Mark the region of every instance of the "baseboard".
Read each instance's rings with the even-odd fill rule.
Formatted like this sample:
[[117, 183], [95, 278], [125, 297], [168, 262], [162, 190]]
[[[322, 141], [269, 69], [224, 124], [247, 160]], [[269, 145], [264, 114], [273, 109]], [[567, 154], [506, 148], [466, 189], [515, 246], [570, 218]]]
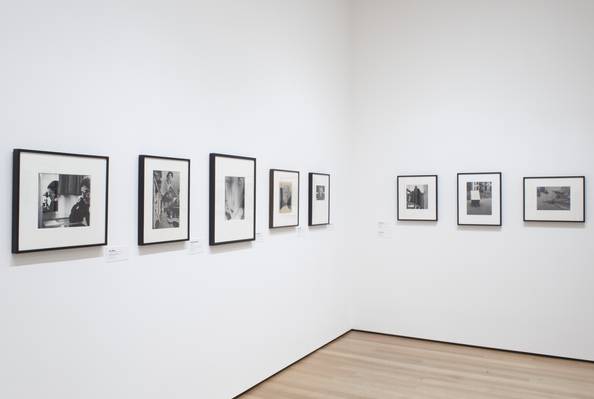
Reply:
[[483, 349], [495, 351], [525, 355], [535, 356], [547, 358], [583, 362], [591, 364], [594, 364], [594, 360], [557, 356], [538, 353], [519, 351], [500, 348], [475, 345], [452, 342], [408, 336], [396, 334], [378, 332], [370, 330], [357, 329], [353, 329], [350, 331], [365, 333], [387, 336], [401, 338], [411, 339], [421, 341], [445, 344], [478, 349]]
[[261, 381], [246, 390], [235, 396], [231, 399], [237, 399], [241, 396], [251, 391], [287, 369], [303, 360], [336, 341], [343, 337], [349, 333], [354, 330], [351, 329], [341, 334], [337, 337], [326, 343], [290, 364], [278, 371]]
[[296, 364], [343, 337], [351, 332], [356, 332], [380, 335], [392, 337], [409, 339], [421, 341], [445, 344], [471, 348], [482, 349], [525, 355], [535, 356], [547, 358], [582, 362], [590, 364], [594, 364], [593, 360], [566, 357], [543, 354], [490, 347], [435, 340], [402, 335], [386, 333], [369, 330], [357, 329], [350, 329], [342, 334], [295, 361], [261, 381], [246, 390], [235, 396], [231, 399], [237, 399], [243, 395], [251, 391], [292, 366]]

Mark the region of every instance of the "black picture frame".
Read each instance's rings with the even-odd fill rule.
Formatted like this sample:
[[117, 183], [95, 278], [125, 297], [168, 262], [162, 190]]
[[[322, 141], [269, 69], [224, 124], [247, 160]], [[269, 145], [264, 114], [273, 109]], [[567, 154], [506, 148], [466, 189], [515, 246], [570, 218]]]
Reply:
[[[438, 222], [439, 210], [438, 180], [438, 175], [424, 175], [420, 174], [418, 175], [398, 175], [396, 182], [397, 191], [396, 195], [397, 199], [397, 221], [408, 221], [431, 222]], [[425, 219], [403, 218], [400, 217], [400, 178], [435, 178], [435, 218], [431, 219]]]
[[[456, 203], [457, 209], [457, 226], [473, 226], [496, 227], [502, 227], [503, 215], [502, 202], [503, 204], [502, 189], [503, 183], [502, 176], [502, 172], [479, 172], [473, 173], [466, 172], [462, 173], [457, 173], [457, 187], [456, 191], [457, 195], [457, 199]], [[468, 175], [499, 175], [499, 219], [498, 223], [491, 224], [485, 223], [460, 223], [460, 176], [465, 176]]]
[[[190, 233], [191, 185], [191, 159], [160, 156], [142, 154], [139, 155], [138, 174], [138, 245], [141, 246], [162, 244], [169, 243], [189, 241], [190, 237]], [[145, 176], [146, 159], [158, 159], [183, 162], [187, 162], [187, 168], [188, 172], [187, 181], [187, 226], [186, 237], [182, 239], [168, 240], [153, 242], [146, 242], [144, 234], [145, 226], [145, 220], [144, 216], [145, 208], [144, 206], [145, 202], [144, 193], [145, 187], [144, 174]]]
[[[322, 226], [330, 224], [330, 204], [331, 192], [330, 194], [331, 181], [330, 174], [314, 172], [310, 172], [308, 176], [308, 226]], [[328, 180], [328, 190], [327, 197], [328, 211], [327, 209], [328, 218], [326, 223], [313, 223], [313, 205], [312, 201], [313, 197], [313, 179], [315, 175], [322, 176], [327, 176]]]
[[[586, 222], [586, 180], [585, 176], [533, 176], [529, 177], [523, 177], [523, 222], [557, 223], [582, 223], [582, 224]], [[553, 220], [531, 219], [526, 218], [526, 184], [527, 180], [533, 180], [536, 179], [582, 179], [582, 196], [583, 204], [582, 215], [581, 219], [577, 220]]]
[[[255, 241], [256, 237], [256, 207], [257, 199], [256, 195], [257, 177], [257, 162], [256, 158], [250, 157], [217, 153], [210, 153], [209, 158], [209, 245], [214, 246], [237, 243]], [[254, 178], [253, 187], [253, 220], [252, 237], [244, 239], [221, 241], [216, 241], [215, 237], [216, 229], [215, 199], [216, 193], [216, 162], [217, 158], [226, 158], [243, 160], [253, 162], [253, 174]]]
[[[270, 169], [269, 172], [269, 228], [272, 229], [287, 228], [294, 227], [298, 227], [300, 223], [300, 172], [298, 171], [282, 169]], [[297, 191], [296, 195], [298, 200], [297, 213], [297, 224], [275, 226], [274, 219], [274, 176], [276, 172], [292, 173], [297, 175]]]
[[[109, 156], [104, 156], [62, 152], [22, 149], [13, 149], [13, 156], [12, 197], [12, 228], [11, 251], [14, 254], [18, 254], [47, 251], [93, 247], [104, 246], [108, 244], [109, 196]], [[102, 242], [80, 245], [76, 245], [53, 247], [42, 247], [33, 249], [21, 250], [19, 241], [20, 227], [20, 205], [19, 201], [20, 195], [21, 154], [27, 153], [56, 156], [98, 159], [105, 161], [105, 208], [104, 233]]]

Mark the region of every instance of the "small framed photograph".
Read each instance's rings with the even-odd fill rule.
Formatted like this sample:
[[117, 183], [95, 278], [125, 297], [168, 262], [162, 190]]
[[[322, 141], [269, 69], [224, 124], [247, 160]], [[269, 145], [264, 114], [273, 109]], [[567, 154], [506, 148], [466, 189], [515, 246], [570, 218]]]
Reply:
[[524, 177], [524, 222], [566, 222], [585, 223], [585, 176], [562, 176], [560, 177]]
[[190, 159], [185, 159], [143, 155], [139, 155], [139, 164], [138, 245], [145, 245], [183, 241], [189, 240], [190, 216]]
[[269, 172], [269, 228], [291, 227], [295, 227], [299, 225], [299, 185], [300, 175], [298, 171], [271, 169]]
[[397, 176], [397, 221], [438, 221], [438, 179], [437, 175], [407, 175], [405, 176]]
[[12, 253], [19, 253], [106, 245], [108, 232], [108, 193], [109, 157], [100, 156], [17, 149], [13, 151], [13, 204], [12, 233]]
[[502, 226], [502, 174], [499, 172], [491, 173], [458, 173], [458, 225]]
[[309, 173], [309, 208], [308, 221], [310, 226], [326, 225], [330, 223], [330, 175], [321, 173]]
[[256, 158], [211, 153], [210, 158], [210, 201], [209, 224], [209, 245], [217, 245], [255, 240], [256, 202]]

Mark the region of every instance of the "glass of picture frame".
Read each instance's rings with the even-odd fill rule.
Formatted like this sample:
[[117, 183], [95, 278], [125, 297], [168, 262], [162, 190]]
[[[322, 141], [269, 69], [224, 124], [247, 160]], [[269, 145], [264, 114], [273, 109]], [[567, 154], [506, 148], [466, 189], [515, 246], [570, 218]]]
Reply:
[[190, 159], [184, 159], [159, 156], [141, 155], [139, 157], [138, 240], [138, 245], [145, 245], [176, 242], [189, 240], [190, 218]]
[[524, 177], [523, 184], [523, 195], [524, 199], [523, 212], [523, 218], [525, 222], [564, 222], [585, 223], [585, 176], [557, 176], [555, 177]]
[[14, 149], [13, 154], [13, 190], [12, 253], [20, 253], [107, 245], [108, 232], [108, 202], [109, 158], [102, 156], [19, 149]]
[[313, 173], [309, 173], [309, 190], [308, 201], [309, 205], [308, 220], [309, 226], [317, 226], [330, 224], [330, 175], [323, 173]]
[[209, 242], [210, 246], [250, 241], [255, 240], [256, 202], [256, 159], [242, 156], [210, 153], [209, 227]]
[[279, 169], [270, 169], [269, 174], [269, 228], [294, 227], [299, 226], [299, 215], [300, 175], [298, 171], [285, 170]]
[[397, 221], [438, 221], [438, 175], [403, 175], [397, 177]]
[[488, 173], [458, 173], [457, 205], [458, 215], [458, 225], [493, 226], [502, 226], [502, 176], [501, 172], [490, 172]]

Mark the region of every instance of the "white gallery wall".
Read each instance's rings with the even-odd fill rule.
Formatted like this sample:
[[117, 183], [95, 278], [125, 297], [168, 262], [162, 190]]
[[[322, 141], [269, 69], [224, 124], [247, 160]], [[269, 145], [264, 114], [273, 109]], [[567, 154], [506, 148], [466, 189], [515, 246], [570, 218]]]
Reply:
[[[353, 3], [353, 55], [356, 168], [351, 185], [356, 187], [353, 242], [357, 256], [357, 296], [354, 302], [354, 327], [388, 333], [594, 360], [594, 230], [589, 212], [593, 209], [594, 133], [594, 1], [427, 1], [363, 0]], [[523, 176], [586, 175], [586, 224], [525, 224], [522, 220], [522, 180]], [[503, 172], [503, 227], [456, 227], [456, 174], [460, 172]], [[439, 174], [439, 222], [396, 222], [395, 179], [398, 174]], [[378, 222], [386, 223], [379, 239]]]
[[[348, 12], [346, 1], [311, 0], [201, 1], [36, 1], [3, 2], [0, 18], [0, 92], [0, 128], [2, 139], [0, 186], [4, 187], [4, 212], [0, 212], [0, 362], [0, 397], [13, 399], [172, 398], [228, 399], [350, 328], [346, 298], [348, 256], [345, 251], [347, 185], [349, 57]], [[10, 255], [10, 192], [12, 148], [39, 149], [110, 156], [109, 243], [129, 253], [128, 260], [107, 264], [101, 249], [72, 250], [18, 255]], [[190, 255], [185, 244], [137, 248], [137, 166], [139, 153], [191, 158], [191, 237], [202, 241], [202, 253]], [[261, 235], [256, 243], [208, 248], [208, 155], [211, 151], [257, 157], [257, 230]], [[301, 230], [268, 231], [268, 168], [301, 170]], [[309, 171], [332, 173], [332, 227], [307, 228], [307, 175]]]
[[[228, 399], [351, 328], [594, 360], [594, 245], [588, 208], [586, 225], [522, 223], [522, 176], [586, 174], [587, 206], [591, 205], [594, 138], [594, 3], [587, 1], [477, 1], [289, 0], [55, 1], [27, 0], [3, 4], [0, 16], [0, 129], [2, 141], [0, 184], [6, 189], [4, 210], [0, 216], [0, 341], [0, 397], [14, 399], [193, 398]], [[109, 243], [128, 254], [121, 262], [107, 263], [102, 248], [10, 255], [10, 196], [12, 148], [39, 149], [110, 156]], [[195, 254], [184, 243], [137, 248], [137, 165], [139, 153], [191, 158], [191, 237], [202, 245]], [[211, 151], [257, 157], [257, 242], [208, 248], [208, 155]], [[503, 172], [503, 226], [499, 228], [456, 227], [456, 172]], [[439, 221], [435, 223], [396, 223], [395, 180], [398, 174], [434, 173], [439, 175]], [[268, 168], [301, 170], [301, 229], [268, 231]], [[308, 171], [331, 173], [331, 227], [307, 228], [307, 175]]]

